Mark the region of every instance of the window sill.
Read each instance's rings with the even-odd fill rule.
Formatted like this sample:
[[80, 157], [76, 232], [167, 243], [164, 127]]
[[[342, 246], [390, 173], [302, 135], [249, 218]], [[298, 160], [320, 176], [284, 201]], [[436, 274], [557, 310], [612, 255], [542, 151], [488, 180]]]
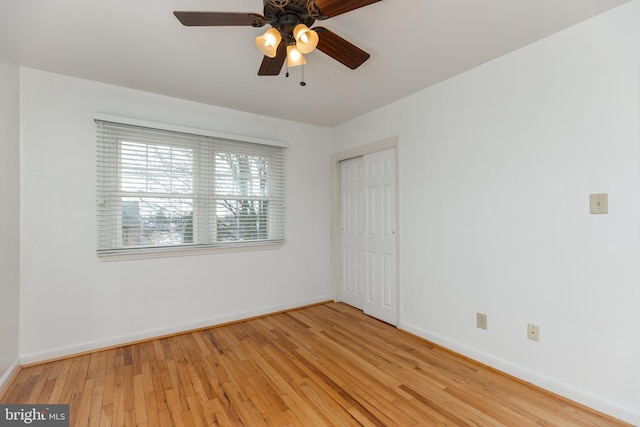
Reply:
[[284, 246], [284, 241], [279, 242], [257, 243], [249, 243], [227, 244], [219, 246], [194, 246], [172, 247], [147, 248], [125, 249], [102, 251], [97, 252], [98, 257], [104, 262], [144, 259], [164, 258], [190, 256], [204, 255], [208, 254], [242, 252], [279, 249]]

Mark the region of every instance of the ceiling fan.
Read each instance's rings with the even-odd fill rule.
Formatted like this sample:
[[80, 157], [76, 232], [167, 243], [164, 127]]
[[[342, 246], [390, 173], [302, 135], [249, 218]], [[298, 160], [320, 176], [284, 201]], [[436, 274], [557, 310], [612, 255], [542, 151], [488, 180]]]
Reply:
[[265, 55], [258, 72], [259, 76], [279, 75], [286, 58], [288, 67], [305, 64], [304, 55], [316, 48], [351, 69], [356, 69], [371, 57], [368, 53], [324, 27], [310, 28], [316, 20], [323, 20], [375, 3], [381, 0], [263, 0], [263, 14], [238, 12], [174, 11], [174, 15], [184, 26], [244, 26], [261, 27], [267, 24], [271, 26], [264, 34], [256, 38], [256, 46]]

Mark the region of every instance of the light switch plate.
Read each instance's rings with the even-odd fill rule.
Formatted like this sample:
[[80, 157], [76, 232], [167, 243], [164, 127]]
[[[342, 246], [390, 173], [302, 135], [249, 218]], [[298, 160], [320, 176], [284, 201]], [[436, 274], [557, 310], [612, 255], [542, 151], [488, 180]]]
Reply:
[[602, 193], [600, 194], [590, 194], [590, 214], [608, 214], [608, 193]]

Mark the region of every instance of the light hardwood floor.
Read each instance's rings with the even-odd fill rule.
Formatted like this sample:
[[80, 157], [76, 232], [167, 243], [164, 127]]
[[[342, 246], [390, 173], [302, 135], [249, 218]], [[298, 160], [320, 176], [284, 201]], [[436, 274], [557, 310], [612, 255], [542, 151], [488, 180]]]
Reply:
[[625, 424], [509, 377], [375, 320], [344, 304], [329, 303], [271, 316], [121, 347], [23, 368], [5, 394], [2, 403], [70, 403], [71, 425], [80, 426], [223, 426], [417, 426], [616, 426]]

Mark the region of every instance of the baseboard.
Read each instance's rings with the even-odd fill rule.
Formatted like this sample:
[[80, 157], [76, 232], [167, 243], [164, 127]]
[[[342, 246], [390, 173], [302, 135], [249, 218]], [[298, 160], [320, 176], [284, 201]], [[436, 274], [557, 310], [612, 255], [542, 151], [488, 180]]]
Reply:
[[98, 351], [170, 336], [223, 325], [271, 315], [286, 311], [298, 309], [329, 302], [331, 297], [323, 297], [290, 304], [267, 307], [259, 310], [249, 311], [205, 319], [200, 321], [174, 325], [170, 327], [149, 330], [133, 334], [89, 342], [71, 346], [63, 347], [52, 350], [21, 355], [20, 360], [22, 366], [26, 366], [48, 362]]
[[3, 403], [4, 395], [9, 386], [17, 375], [20, 370], [20, 361], [16, 359], [9, 367], [1, 377], [0, 375], [0, 403]]
[[640, 415], [632, 410], [602, 399], [535, 372], [526, 369], [507, 361], [477, 350], [460, 343], [402, 322], [398, 328], [443, 347], [448, 350], [457, 353], [503, 373], [575, 402], [636, 426], [640, 426]]

